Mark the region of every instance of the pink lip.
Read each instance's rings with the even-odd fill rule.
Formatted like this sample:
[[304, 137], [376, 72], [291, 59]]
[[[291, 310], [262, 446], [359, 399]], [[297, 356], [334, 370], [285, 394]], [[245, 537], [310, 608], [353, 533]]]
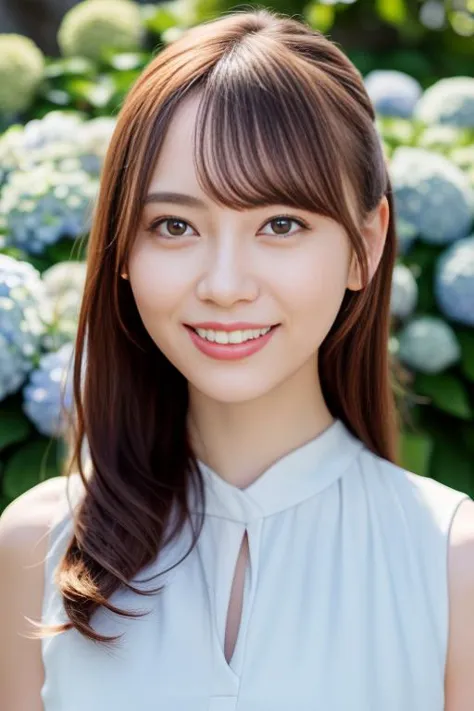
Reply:
[[199, 328], [209, 330], [225, 331], [228, 332], [239, 330], [250, 330], [267, 328], [272, 325], [268, 323], [264, 324], [256, 324], [244, 322], [237, 322], [225, 324], [226, 323], [212, 322], [201, 322], [203, 323], [191, 324], [187, 324], [192, 328], [196, 329]]
[[[278, 326], [272, 327], [267, 334], [240, 344], [221, 344], [208, 341], [202, 338], [194, 331], [192, 327], [185, 326], [193, 342], [200, 351], [206, 355], [215, 359], [222, 360], [233, 360], [247, 357], [259, 351], [269, 342]], [[230, 330], [224, 328], [220, 330]]]

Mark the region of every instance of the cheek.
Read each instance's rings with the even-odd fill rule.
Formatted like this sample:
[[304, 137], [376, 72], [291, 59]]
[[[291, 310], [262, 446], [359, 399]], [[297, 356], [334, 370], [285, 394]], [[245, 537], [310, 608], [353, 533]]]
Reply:
[[180, 259], [165, 259], [161, 256], [143, 251], [130, 260], [129, 268], [130, 274], [130, 282], [137, 306], [142, 316], [151, 315], [168, 314], [182, 305], [184, 296], [189, 288], [189, 276]]
[[287, 274], [285, 278], [285, 286], [282, 292], [289, 306], [299, 321], [298, 315], [301, 315], [301, 326], [305, 327], [308, 323], [317, 324], [324, 333], [330, 328], [338, 312], [346, 290], [348, 273], [349, 257], [344, 248], [339, 249], [336, 245], [334, 248], [317, 250], [311, 255], [307, 255], [292, 272]]

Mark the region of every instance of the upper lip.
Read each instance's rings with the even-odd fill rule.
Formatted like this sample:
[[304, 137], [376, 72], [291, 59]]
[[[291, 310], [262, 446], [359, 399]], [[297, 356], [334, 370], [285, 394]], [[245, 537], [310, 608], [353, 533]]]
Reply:
[[245, 322], [224, 323], [212, 322], [200, 322], [202, 323], [191, 324], [187, 324], [195, 329], [200, 328], [200, 329], [222, 331], [228, 332], [240, 330], [251, 330], [267, 328], [278, 324], [256, 324]]

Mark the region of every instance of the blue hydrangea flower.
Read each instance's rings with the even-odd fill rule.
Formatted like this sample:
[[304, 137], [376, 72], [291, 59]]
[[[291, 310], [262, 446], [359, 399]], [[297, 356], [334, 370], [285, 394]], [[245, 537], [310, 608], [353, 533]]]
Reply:
[[97, 117], [84, 122], [81, 126], [77, 138], [77, 153], [82, 169], [93, 175], [99, 175], [116, 123], [116, 119], [111, 117]]
[[441, 79], [426, 90], [415, 107], [414, 117], [428, 124], [449, 124], [461, 127], [474, 127], [474, 78], [465, 76], [459, 76]]
[[23, 127], [17, 123], [9, 127], [0, 137], [0, 188], [8, 176], [13, 170], [17, 169], [26, 158], [23, 142]]
[[474, 327], [474, 234], [451, 245], [439, 258], [436, 266], [434, 291], [439, 309], [447, 317], [452, 320], [465, 325]]
[[72, 379], [73, 371], [73, 364], [72, 359], [74, 348], [73, 343], [65, 343], [58, 351], [46, 354], [41, 357], [38, 367], [31, 372], [28, 382], [23, 389], [23, 410], [42, 435], [57, 437], [62, 436], [67, 421], [61, 408], [62, 400], [66, 408], [70, 413], [73, 403]]
[[387, 116], [394, 116], [402, 118], [411, 118], [415, 107], [421, 96], [423, 91], [418, 81], [406, 73], [394, 70], [374, 70], [367, 74], [364, 80], [366, 89], [377, 113]]
[[410, 368], [416, 371], [433, 374], [440, 373], [458, 361], [461, 354], [460, 346], [452, 328], [440, 318], [433, 316], [419, 316], [410, 321], [402, 330], [399, 335], [398, 358]]
[[52, 314], [52, 321], [42, 340], [42, 347], [48, 351], [57, 351], [62, 344], [75, 340], [78, 317], [84, 289], [86, 274], [86, 263], [77, 261], [61, 261], [43, 272], [42, 277], [45, 288], [46, 297], [49, 301]]
[[420, 148], [401, 146], [394, 151], [389, 168], [393, 186], [397, 218], [411, 224], [422, 240], [434, 244], [446, 244], [465, 237], [470, 233], [474, 218], [474, 192], [467, 177], [452, 161], [441, 155]]
[[7, 231], [7, 245], [12, 245], [20, 248], [31, 254], [41, 254], [48, 245], [56, 243], [61, 237], [75, 238], [89, 230], [93, 207], [97, 192], [98, 182], [80, 168], [79, 162], [71, 160], [55, 165], [48, 163], [39, 165], [27, 171], [17, 171], [9, 175], [0, 198], [0, 215], [4, 218]]
[[116, 119], [111, 117], [98, 117], [86, 121], [79, 112], [52, 111], [40, 119], [33, 119], [23, 126], [16, 124], [8, 129], [0, 138], [0, 185], [5, 182], [9, 174], [16, 170], [27, 172], [38, 165], [45, 163], [64, 166], [66, 159], [75, 159], [71, 166], [75, 165], [94, 176], [99, 175], [112, 133], [115, 127]]
[[20, 261], [4, 254], [0, 254], [0, 401], [18, 390], [33, 367], [40, 350], [41, 339], [50, 316], [45, 297], [44, 289], [39, 272], [28, 262]]
[[418, 234], [417, 229], [413, 224], [408, 222], [398, 215], [396, 215], [396, 225], [398, 248], [399, 253], [403, 255], [407, 253], [416, 239]]
[[418, 286], [411, 270], [406, 266], [402, 264], [397, 264], [394, 269], [391, 288], [391, 299], [390, 310], [392, 315], [401, 319], [405, 319], [412, 314], [416, 307], [418, 298]]

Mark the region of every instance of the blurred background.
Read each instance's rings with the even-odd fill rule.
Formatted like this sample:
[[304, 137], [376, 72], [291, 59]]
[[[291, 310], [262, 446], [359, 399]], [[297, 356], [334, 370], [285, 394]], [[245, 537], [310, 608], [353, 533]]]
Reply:
[[[8, 503], [41, 480], [61, 473], [66, 449], [64, 408], [71, 408], [71, 360], [84, 280], [88, 230], [105, 152], [122, 101], [132, 83], [153, 55], [191, 26], [233, 9], [249, 9], [253, 4], [235, 4], [230, 0], [174, 0], [156, 3], [113, 0], [0, 0], [0, 513]], [[403, 424], [400, 463], [408, 469], [474, 495], [474, 0], [276, 0], [264, 6], [302, 19], [337, 42], [361, 72], [377, 113], [377, 125], [393, 182], [399, 238], [398, 257], [391, 288], [392, 330], [387, 346], [392, 357], [395, 390]]]

